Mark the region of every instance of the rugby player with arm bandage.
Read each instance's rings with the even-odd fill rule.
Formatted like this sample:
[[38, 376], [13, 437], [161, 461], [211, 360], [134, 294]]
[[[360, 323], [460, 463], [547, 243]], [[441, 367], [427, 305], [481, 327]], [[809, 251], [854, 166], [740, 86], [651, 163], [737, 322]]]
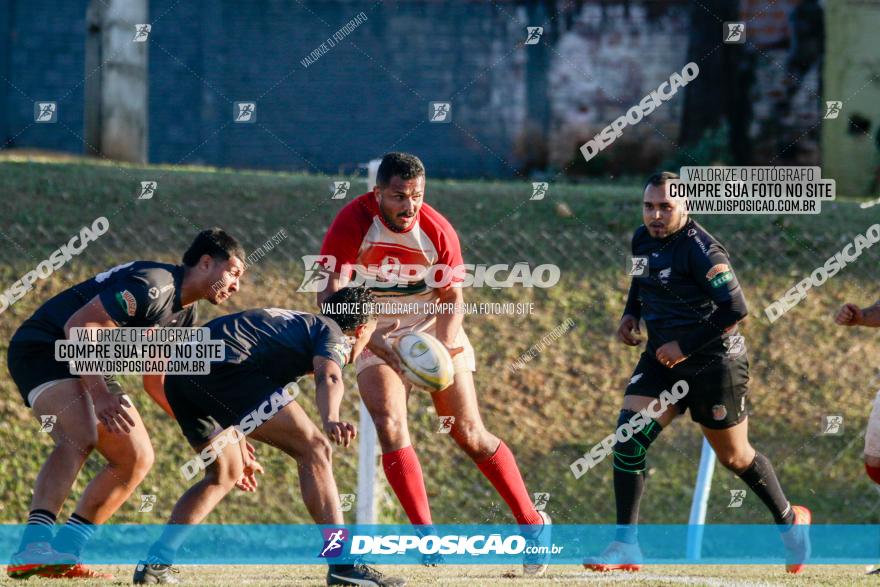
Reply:
[[[449, 434], [487, 478], [508, 505], [518, 525], [530, 525], [529, 536], [547, 538], [543, 528], [551, 522], [548, 514], [536, 511], [510, 448], [501, 440], [487, 430], [481, 419], [472, 372], [476, 370], [474, 352], [463, 327], [462, 311], [422, 312], [421, 305], [435, 303], [450, 308], [462, 308], [463, 289], [454, 285], [464, 279], [460, 274], [463, 262], [457, 233], [444, 216], [424, 202], [426, 171], [418, 157], [403, 153], [389, 153], [384, 156], [377, 172], [377, 184], [373, 191], [362, 195], [341, 209], [324, 238], [321, 254], [334, 258], [327, 287], [316, 295], [319, 305], [355, 274], [369, 281], [380, 305], [394, 301], [403, 313], [380, 313], [380, 330], [392, 326], [389, 337], [420, 330], [436, 336], [451, 352], [455, 374], [453, 384], [431, 395], [438, 417], [455, 417]], [[385, 474], [412, 525], [433, 524], [421, 467], [407, 428], [407, 398], [411, 386], [400, 376], [400, 360], [384, 336], [375, 335], [357, 362], [358, 390], [377, 428]], [[539, 574], [546, 570], [546, 561], [525, 559], [524, 573]]]
[[[739, 476], [767, 507], [780, 528], [787, 552], [786, 569], [792, 573], [800, 572], [809, 553], [808, 525], [811, 513], [803, 506], [792, 506], [784, 494], [770, 461], [749, 444], [747, 405], [749, 366], [744, 339], [737, 331], [737, 323], [747, 316], [746, 302], [725, 248], [699, 224], [689, 218], [684, 200], [669, 196], [669, 181], [679, 177], [671, 172], [655, 174], [646, 183], [643, 200], [643, 224], [632, 237], [632, 256], [647, 258], [647, 270], [632, 279], [626, 305], [617, 333], [622, 343], [635, 347], [641, 344], [639, 322], [644, 319], [648, 333], [648, 341], [626, 389], [617, 426], [629, 423], [641, 410], [650, 410], [648, 424], [625, 441], [618, 441], [613, 448], [613, 474], [618, 527], [615, 539], [601, 555], [584, 561], [587, 570], [639, 570], [642, 558], [637, 539], [639, 507], [645, 485], [646, 458], [650, 445], [673, 419], [688, 409], [716, 454], [720, 463]], [[670, 389], [687, 392], [671, 405], [655, 403]]]

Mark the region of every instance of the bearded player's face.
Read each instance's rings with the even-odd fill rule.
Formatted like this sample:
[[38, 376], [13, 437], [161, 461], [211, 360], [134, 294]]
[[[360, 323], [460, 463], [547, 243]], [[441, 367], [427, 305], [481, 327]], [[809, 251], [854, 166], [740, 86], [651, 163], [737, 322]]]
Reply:
[[665, 183], [659, 186], [648, 185], [644, 191], [643, 214], [643, 221], [648, 230], [651, 237], [656, 238], [664, 238], [675, 233], [683, 227], [687, 221], [686, 208], [682, 199], [669, 197], [669, 184]]
[[378, 199], [379, 208], [387, 224], [392, 228], [399, 231], [406, 230], [411, 227], [423, 203], [425, 180], [424, 176], [406, 180], [402, 179], [398, 176], [393, 176], [386, 186], [376, 186], [375, 193]]

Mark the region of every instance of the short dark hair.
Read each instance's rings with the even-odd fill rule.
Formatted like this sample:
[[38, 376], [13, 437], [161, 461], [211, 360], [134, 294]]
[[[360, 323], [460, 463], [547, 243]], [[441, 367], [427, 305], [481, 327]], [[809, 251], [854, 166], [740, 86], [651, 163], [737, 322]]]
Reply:
[[668, 180], [680, 179], [679, 175], [673, 172], [669, 171], [661, 171], [663, 172], [656, 173], [650, 176], [644, 186], [646, 189], [649, 185], [654, 186], [661, 186], [665, 184]]
[[217, 226], [198, 234], [183, 256], [182, 260], [185, 266], [192, 267], [197, 265], [202, 256], [207, 254], [216, 259], [227, 260], [234, 256], [244, 261], [245, 253], [240, 243], [233, 237]]
[[389, 184], [391, 180], [394, 176], [398, 176], [404, 180], [410, 180], [421, 176], [425, 176], [425, 167], [421, 160], [416, 156], [411, 154], [400, 152], [392, 152], [384, 155], [378, 169], [376, 179], [377, 185], [385, 186]]
[[376, 304], [374, 296], [369, 289], [363, 286], [345, 287], [328, 296], [321, 304], [322, 314], [334, 320], [343, 331], [350, 331], [363, 324], [367, 323], [376, 313]]

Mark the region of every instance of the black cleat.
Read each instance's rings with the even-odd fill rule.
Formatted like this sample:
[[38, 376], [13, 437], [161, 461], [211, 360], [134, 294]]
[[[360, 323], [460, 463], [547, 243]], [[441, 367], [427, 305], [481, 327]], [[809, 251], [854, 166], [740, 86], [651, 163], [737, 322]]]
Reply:
[[178, 569], [170, 565], [160, 564], [151, 564], [147, 561], [139, 561], [136, 567], [132, 580], [133, 584], [178, 584], [181, 582], [173, 575], [179, 573]]
[[327, 579], [327, 585], [349, 585], [383, 587], [402, 587], [406, 585], [406, 580], [402, 578], [385, 576], [375, 569], [364, 564], [357, 564], [353, 565], [331, 565], [328, 570]]

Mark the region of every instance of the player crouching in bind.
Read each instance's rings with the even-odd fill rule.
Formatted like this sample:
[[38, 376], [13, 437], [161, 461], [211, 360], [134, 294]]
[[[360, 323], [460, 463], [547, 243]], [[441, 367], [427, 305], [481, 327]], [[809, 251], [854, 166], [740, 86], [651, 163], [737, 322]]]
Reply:
[[[206, 324], [213, 340], [222, 340], [225, 345], [224, 361], [213, 363], [210, 374], [169, 376], [166, 380], [166, 395], [182, 431], [197, 454], [212, 445], [217, 458], [205, 467], [205, 477], [185, 492], [175, 506], [163, 534], [151, 548], [147, 560], [138, 562], [133, 579], [135, 584], [178, 583], [172, 562], [190, 530], [183, 526], [199, 524], [235, 486], [254, 492], [261, 468], [244, 436], [277, 447], [296, 461], [302, 498], [315, 524], [340, 526], [344, 524], [337, 487], [332, 473], [330, 440], [347, 448], [358, 432], [353, 424], [340, 420], [339, 410], [344, 391], [341, 368], [355, 360], [376, 330], [373, 296], [364, 288], [343, 288], [328, 300], [330, 309], [319, 315], [275, 308], [250, 310], [217, 318]], [[329, 565], [327, 585], [404, 586], [405, 580], [386, 577], [364, 564], [348, 565]], [[316, 402], [326, 437], [289, 393], [290, 383], [311, 372], [316, 383]], [[252, 413], [260, 413], [260, 421], [253, 422]], [[220, 435], [226, 435], [227, 443], [218, 442]]]
[[802, 506], [791, 505], [784, 494], [770, 461], [751, 446], [748, 440], [748, 360], [743, 337], [737, 334], [737, 323], [748, 315], [744, 296], [724, 247], [700, 225], [688, 218], [685, 201], [669, 196], [669, 181], [679, 178], [672, 172], [663, 172], [650, 177], [644, 190], [643, 225], [635, 231], [632, 241], [633, 266], [644, 265], [646, 269], [632, 280], [626, 305], [617, 333], [624, 345], [640, 346], [639, 320], [644, 318], [648, 332], [647, 350], [642, 353], [625, 393], [618, 425], [626, 423], [658, 398], [661, 392], [684, 379], [688, 392], [679, 402], [668, 407], [636, 434], [613, 447], [613, 477], [617, 514], [617, 530], [615, 539], [600, 556], [583, 561], [586, 568], [593, 571], [640, 570], [642, 557], [637, 538], [639, 507], [645, 485], [646, 455], [651, 444], [674, 418], [688, 409], [722, 464], [740, 477], [766, 506], [779, 526], [786, 551], [786, 571], [800, 573], [809, 554], [810, 511]]

